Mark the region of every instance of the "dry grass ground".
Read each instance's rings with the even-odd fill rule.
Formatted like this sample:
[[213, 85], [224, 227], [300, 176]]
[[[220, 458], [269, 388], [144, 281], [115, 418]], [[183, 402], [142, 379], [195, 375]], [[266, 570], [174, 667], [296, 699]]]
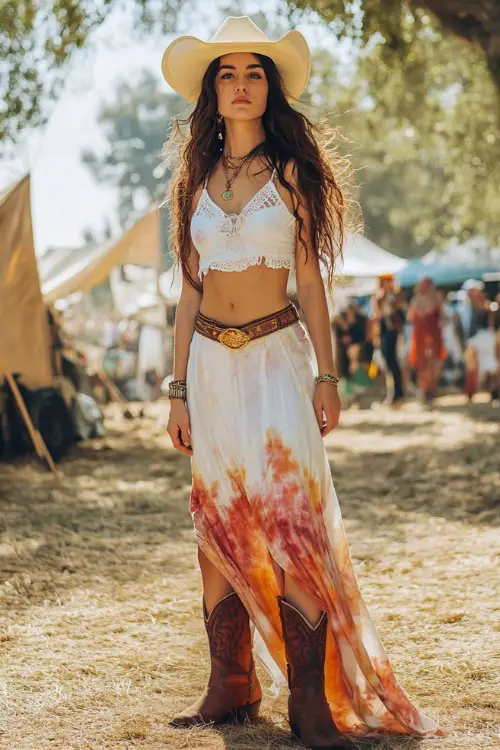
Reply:
[[[8, 750], [153, 748], [231, 750], [302, 747], [287, 731], [284, 694], [276, 701], [266, 697], [261, 721], [249, 728], [181, 732], [168, 728], [168, 718], [202, 689], [207, 675], [207, 652], [201, 617], [199, 576], [188, 510], [189, 461], [170, 450], [162, 426], [166, 405], [146, 406], [147, 418], [127, 421], [111, 410], [106, 439], [81, 445], [61, 466], [64, 484], [57, 487], [51, 477], [32, 462], [0, 467], [0, 747]], [[467, 410], [448, 398], [432, 413], [410, 405], [400, 412], [345, 412], [340, 426], [327, 445], [361, 589], [403, 686], [421, 708], [439, 719], [449, 733], [445, 739], [422, 744], [446, 750], [476, 750], [500, 747], [500, 538], [499, 416], [486, 405]], [[405, 750], [423, 745], [394, 739], [376, 746]]]

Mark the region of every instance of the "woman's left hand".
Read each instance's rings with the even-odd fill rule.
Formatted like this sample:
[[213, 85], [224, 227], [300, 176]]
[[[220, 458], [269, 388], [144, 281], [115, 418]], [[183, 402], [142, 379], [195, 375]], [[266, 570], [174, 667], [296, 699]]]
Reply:
[[316, 384], [316, 387], [313, 400], [313, 405], [322, 436], [324, 437], [338, 425], [340, 416], [341, 407], [341, 403], [336, 384], [328, 382], [321, 382]]

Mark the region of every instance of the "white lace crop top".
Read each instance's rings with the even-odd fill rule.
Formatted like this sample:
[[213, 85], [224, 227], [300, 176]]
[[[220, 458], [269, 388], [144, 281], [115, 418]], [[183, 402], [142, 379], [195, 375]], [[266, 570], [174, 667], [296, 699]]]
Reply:
[[210, 197], [207, 191], [207, 178], [191, 221], [191, 234], [193, 243], [199, 254], [199, 279], [211, 269], [226, 271], [242, 271], [253, 265], [264, 264], [269, 267], [294, 269], [295, 263], [296, 220], [283, 201], [275, 185], [276, 170], [273, 170], [271, 177], [238, 214], [234, 213], [226, 214]]

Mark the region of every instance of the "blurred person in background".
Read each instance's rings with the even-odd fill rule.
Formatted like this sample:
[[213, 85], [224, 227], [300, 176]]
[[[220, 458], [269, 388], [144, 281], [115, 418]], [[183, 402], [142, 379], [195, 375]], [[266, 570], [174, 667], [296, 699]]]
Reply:
[[346, 380], [346, 396], [351, 397], [363, 390], [369, 382], [368, 369], [372, 359], [373, 351], [373, 346], [369, 338], [369, 321], [368, 316], [364, 314], [355, 298], [349, 298], [345, 308], [331, 320], [336, 344], [337, 362], [340, 376]]
[[372, 299], [372, 317], [377, 326], [381, 352], [386, 365], [387, 403], [395, 408], [399, 407], [404, 399], [402, 370], [399, 358], [400, 338], [403, 331], [406, 316], [404, 299], [399, 289], [396, 285], [393, 274], [384, 274], [378, 277], [378, 287]]
[[417, 377], [417, 385], [422, 402], [426, 405], [431, 406], [436, 395], [443, 362], [445, 358], [441, 325], [442, 303], [442, 298], [430, 278], [424, 276], [416, 286], [408, 311], [408, 320], [413, 326], [410, 349], [408, 357], [410, 366], [415, 370]]
[[474, 396], [483, 384], [489, 392], [493, 401], [497, 402], [500, 377], [500, 372], [494, 310], [491, 302], [486, 298], [483, 281], [470, 279], [463, 284], [461, 289], [467, 293], [459, 309], [465, 340], [465, 392], [469, 402], [473, 401]]
[[446, 354], [446, 359], [443, 366], [443, 380], [448, 384], [463, 386], [464, 370], [464, 340], [462, 326], [460, 316], [458, 312], [458, 300], [456, 291], [447, 293], [437, 291], [442, 295], [442, 313], [441, 317], [442, 325], [443, 344]]

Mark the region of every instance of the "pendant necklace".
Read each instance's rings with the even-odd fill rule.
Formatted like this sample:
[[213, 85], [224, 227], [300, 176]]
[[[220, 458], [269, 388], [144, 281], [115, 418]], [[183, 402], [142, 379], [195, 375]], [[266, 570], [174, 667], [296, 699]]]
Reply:
[[[262, 148], [262, 144], [258, 144], [258, 146], [251, 150], [248, 154], [243, 157], [233, 157], [227, 154], [222, 154], [222, 161], [223, 169], [225, 174], [226, 182], [225, 190], [221, 194], [221, 196], [224, 201], [228, 201], [232, 199], [234, 194], [231, 187], [242, 168], [245, 164], [251, 161]], [[229, 173], [229, 169], [235, 169], [234, 173], [231, 177]], [[239, 161], [239, 164], [235, 164], [234, 161]]]

